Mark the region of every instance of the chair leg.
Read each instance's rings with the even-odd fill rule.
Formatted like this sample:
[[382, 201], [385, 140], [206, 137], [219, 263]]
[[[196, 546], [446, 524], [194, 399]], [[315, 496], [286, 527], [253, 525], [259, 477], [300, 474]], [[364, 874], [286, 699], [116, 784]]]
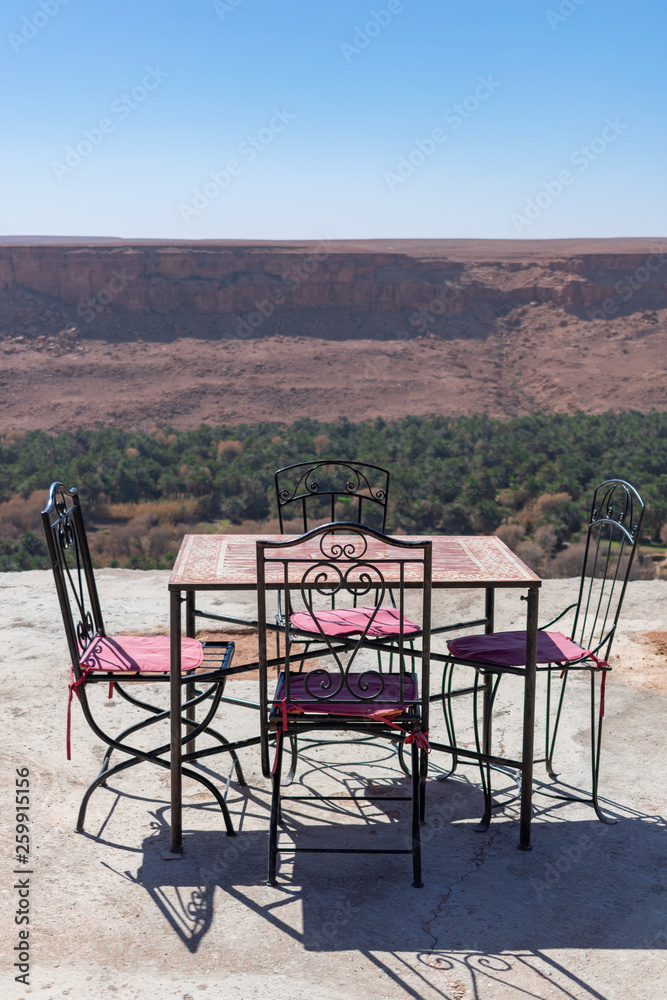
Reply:
[[[154, 763], [164, 768], [169, 769], [169, 762], [156, 756], [147, 757], [132, 757], [98, 774], [86, 791], [81, 803], [75, 829], [79, 833], [84, 832], [84, 825], [88, 802], [96, 788], [106, 783], [107, 780], [115, 774], [141, 763]], [[209, 791], [216, 801], [223, 815], [227, 836], [235, 836], [235, 831], [225, 799], [217, 787], [206, 777], [199, 773], [188, 768], [181, 768], [182, 774], [191, 778], [203, 785]], [[130, 748], [116, 748], [130, 754]], [[166, 752], [168, 746], [161, 749]]]
[[[168, 710], [161, 710], [153, 716], [143, 720], [130, 726], [114, 737], [115, 743], [120, 743], [130, 735], [136, 732], [168, 717]], [[108, 746], [103, 759], [102, 764], [98, 773], [98, 777], [109, 771], [110, 759], [114, 749], [114, 746]]]
[[[153, 715], [134, 724], [124, 730], [115, 737], [115, 742], [120, 742], [132, 733], [137, 731], [155, 722], [168, 718], [169, 710], [142, 701], [134, 697], [124, 690], [123, 686], [118, 682], [114, 682], [114, 688], [116, 693], [129, 703], [153, 714]], [[115, 748], [110, 745], [106, 750], [99, 773], [100, 774], [108, 769], [111, 757]]]
[[[446, 728], [448, 742], [450, 746], [456, 747], [456, 737], [452, 706], [452, 690], [454, 670], [454, 663], [446, 664], [443, 669], [441, 693], [442, 710]], [[458, 756], [453, 752], [451, 769], [447, 773], [438, 776], [437, 780], [444, 781], [453, 775], [457, 769], [458, 763]]]
[[195, 780], [202, 784], [208, 789], [215, 799], [219, 806], [223, 815], [227, 836], [235, 836], [236, 834], [226, 802], [222, 794], [219, 790], [210, 780], [199, 773], [186, 768], [182, 768], [182, 774]]
[[426, 783], [428, 768], [428, 757], [425, 751], [420, 750], [420, 824], [425, 823], [425, 805]]
[[78, 833], [84, 832], [84, 826], [87, 808], [88, 804], [93, 792], [101, 785], [105, 784], [107, 779], [115, 774], [127, 769], [129, 767], [141, 762], [140, 758], [134, 758], [129, 760], [123, 761], [113, 767], [100, 772], [89, 786], [86, 791], [81, 802], [76, 825], [74, 830]]
[[550, 729], [550, 710], [552, 675], [552, 671], [549, 671], [547, 682], [547, 708], [546, 731], [546, 755], [545, 767], [550, 778], [555, 779], [559, 776], [553, 767], [553, 758], [558, 731], [562, 710], [568, 677], [568, 671], [566, 671], [561, 683], [558, 705], [554, 722], [553, 733], [549, 739]]
[[[248, 783], [245, 779], [245, 776], [241, 767], [241, 763], [235, 750], [230, 750], [229, 755], [234, 762], [234, 767], [236, 771], [236, 780], [241, 788], [245, 788]], [[218, 733], [213, 734], [218, 737], [223, 746], [230, 741], [225, 737]], [[206, 733], [208, 733], [212, 730], [206, 729]]]
[[[602, 702], [596, 714], [595, 701], [595, 671], [591, 669], [591, 759], [592, 781], [592, 803], [599, 821], [611, 826], [617, 822], [617, 818], [605, 816], [600, 809], [598, 797], [599, 774], [603, 717], [602, 713], [603, 709]], [[597, 728], [596, 725], [596, 715], [597, 717]]]
[[[195, 705], [188, 705], [186, 709], [186, 718], [190, 728], [196, 728], [196, 709]], [[188, 683], [185, 688], [185, 693], [186, 701], [190, 701], [196, 697], [197, 692], [194, 683]], [[185, 748], [187, 754], [196, 752], [195, 740], [187, 741]]]
[[411, 840], [413, 865], [413, 887], [418, 888], [423, 887], [421, 868], [421, 828], [420, 819], [422, 795], [422, 785], [420, 771], [420, 751], [414, 742], [411, 747], [412, 781], [412, 836]]
[[[117, 683], [116, 690], [125, 700], [132, 704], [154, 713], [153, 716], [136, 723], [124, 730], [115, 737], [115, 742], [120, 742], [129, 735], [145, 727], [168, 717], [170, 711], [149, 704], [131, 696]], [[238, 756], [234, 750], [229, 752], [234, 762], [239, 786], [243, 787], [247, 785]], [[99, 771], [100, 775], [108, 770], [111, 756], [114, 750], [114, 746], [109, 746], [106, 751]], [[207, 726], [203, 731], [224, 745], [231, 742], [211, 727]], [[188, 724], [193, 724], [194, 718], [186, 714], [183, 723], [187, 730]], [[194, 747], [194, 740], [186, 744], [186, 753], [192, 752], [187, 748]], [[193, 686], [188, 683], [188, 689]]]
[[[491, 680], [491, 674], [485, 673], [483, 677], [483, 689], [482, 737], [480, 741], [478, 704], [479, 684], [479, 673], [475, 673], [473, 700], [474, 731], [477, 753], [490, 753], [491, 737], [491, 715], [490, 710], [491, 694], [490, 690]], [[480, 760], [479, 767], [484, 799], [484, 812], [479, 824], [475, 828], [476, 832], [485, 832], [490, 826], [492, 801], [491, 792], [491, 769], [488, 762]]]
[[288, 786], [293, 782], [295, 775], [298, 762], [298, 750], [297, 735], [289, 735], [290, 751], [290, 766], [287, 774], [281, 783], [284, 787]]
[[[237, 776], [237, 782], [239, 786], [243, 787], [247, 785], [238, 756], [235, 751], [232, 750], [228, 752], [234, 763]], [[230, 742], [227, 738], [210, 727], [207, 726], [204, 730], [204, 733], [211, 736], [219, 741], [224, 746]]]
[[272, 777], [272, 795], [269, 837], [268, 885], [276, 885], [278, 842], [278, 825], [280, 817], [280, 800], [281, 776], [284, 734], [278, 734], [276, 748], [276, 755]]
[[402, 739], [401, 739], [396, 742], [396, 747], [399, 764], [404, 773], [407, 777], [411, 777], [412, 773], [411, 769], [405, 762], [404, 743]]

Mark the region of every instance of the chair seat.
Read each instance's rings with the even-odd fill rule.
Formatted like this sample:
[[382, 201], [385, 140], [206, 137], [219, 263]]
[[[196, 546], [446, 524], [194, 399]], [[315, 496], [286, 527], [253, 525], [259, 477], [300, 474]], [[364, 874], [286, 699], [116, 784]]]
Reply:
[[[397, 609], [393, 608], [358, 607], [349, 609], [336, 609], [319, 611], [312, 615], [307, 612], [297, 612], [290, 617], [291, 624], [300, 631], [340, 638], [364, 634], [368, 637], [392, 637], [400, 634], [401, 626], [401, 617]], [[403, 616], [403, 635], [421, 632], [420, 627]]]
[[[526, 631], [511, 631], [460, 637], [446, 641], [450, 654], [466, 659], [499, 666], [516, 667], [525, 666], [526, 638]], [[537, 663], [547, 664], [573, 661], [592, 655], [589, 650], [585, 649], [559, 632], [538, 631]]]
[[[124, 636], [97, 636], [81, 656], [79, 661], [82, 668], [97, 671], [125, 673], [170, 673], [170, 638], [166, 636]], [[181, 641], [182, 672], [187, 673], [201, 666], [203, 659], [203, 647], [201, 642], [194, 638], [184, 637]]]
[[[392, 718], [409, 710], [418, 699], [418, 685], [415, 675], [405, 675], [403, 685], [403, 700], [400, 699], [400, 679], [398, 674], [380, 674], [374, 671], [368, 671], [362, 674], [349, 674], [348, 679], [349, 688], [342, 685], [334, 695], [325, 701], [316, 700], [318, 692], [321, 698], [326, 698], [327, 693], [341, 684], [341, 674], [318, 669], [308, 673], [290, 675], [290, 701], [287, 705], [287, 714], [318, 713], [341, 716], [377, 718]], [[277, 685], [272, 714], [278, 716], [285, 696], [285, 677], [282, 673]], [[364, 690], [359, 686], [362, 679], [364, 683]], [[374, 697], [372, 701], [364, 700], [370, 697]]]

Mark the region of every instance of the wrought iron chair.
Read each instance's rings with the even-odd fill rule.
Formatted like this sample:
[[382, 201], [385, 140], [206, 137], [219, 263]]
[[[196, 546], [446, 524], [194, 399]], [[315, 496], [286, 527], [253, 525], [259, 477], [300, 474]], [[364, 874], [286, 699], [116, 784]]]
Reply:
[[[549, 778], [557, 779], [552, 763], [568, 678], [571, 671], [587, 671], [590, 675], [591, 719], [591, 795], [587, 798], [538, 789], [538, 793], [557, 799], [591, 804], [601, 822], [614, 823], [614, 819], [604, 815], [599, 806], [598, 791], [602, 729], [608, 661], [640, 534], [645, 505], [635, 488], [623, 480], [611, 479], [599, 484], [594, 492], [587, 532], [578, 599], [538, 630], [537, 673], [546, 673], [546, 709], [545, 756], [534, 761], [545, 764]], [[473, 704], [475, 738], [478, 753], [487, 755], [491, 753], [492, 712], [500, 680], [506, 674], [524, 675], [525, 669], [526, 632], [520, 631], [460, 637], [447, 641], [451, 659], [444, 671], [451, 672], [457, 663], [475, 669]], [[478, 829], [488, 829], [492, 811], [491, 772], [496, 765], [479, 760], [484, 797], [484, 815]], [[572, 611], [574, 616], [568, 637], [550, 629]], [[557, 672], [561, 675], [560, 690], [553, 720], [552, 679]], [[484, 695], [480, 735], [478, 700], [480, 692]], [[601, 675], [598, 696], [595, 680], [597, 673]]]
[[[278, 828], [281, 816], [281, 774], [284, 739], [311, 732], [343, 730], [395, 742], [404, 740], [412, 745], [411, 770], [412, 838], [409, 849], [377, 850], [363, 849], [360, 853], [404, 853], [413, 855], [413, 886], [421, 886], [420, 820], [423, 816], [429, 701], [431, 581], [431, 544], [401, 541], [357, 523], [340, 522], [318, 526], [298, 538], [281, 542], [257, 541], [261, 743], [263, 774], [272, 780], [268, 883], [275, 884], [278, 854], [286, 850], [316, 852], [319, 848], [279, 847]], [[268, 692], [267, 662], [269, 595], [280, 591], [284, 592], [284, 653], [274, 694]], [[292, 670], [291, 645], [306, 638], [319, 642], [332, 665], [305, 672]], [[389, 675], [363, 665], [363, 651], [371, 638], [396, 655], [399, 670]], [[421, 622], [410, 621], [404, 614], [406, 585], [421, 587]], [[330, 606], [332, 596], [356, 605], [342, 615]], [[407, 639], [420, 637], [423, 645], [419, 653], [407, 649]], [[398, 608], [386, 603], [390, 584], [398, 596]], [[411, 668], [413, 654], [421, 659], [420, 678]], [[270, 744], [275, 733], [275, 760], [270, 761]], [[362, 598], [372, 601], [368, 607], [358, 606]]]
[[[300, 463], [277, 470], [274, 476], [280, 531], [284, 532], [284, 521], [287, 514], [292, 512], [301, 521], [303, 533], [318, 524], [344, 520], [367, 524], [384, 533], [386, 529], [386, 522], [390, 475], [386, 469], [365, 463], [329, 459], [320, 461]], [[342, 518], [336, 518], [336, 503], [347, 505], [349, 509]]]
[[[59, 481], [51, 485], [42, 520], [71, 659], [67, 728], [67, 755], [70, 760], [70, 728], [72, 695], [76, 693], [87, 722], [93, 731], [107, 746], [101, 769], [83, 797], [75, 831], [83, 832], [87, 806], [93, 791], [114, 775], [144, 761], [169, 769], [169, 760], [163, 758], [170, 748], [169, 741], [147, 752], [128, 743], [127, 738], [153, 725], [170, 719], [170, 712], [128, 692], [126, 684], [170, 684], [170, 641], [168, 636], [108, 636], [105, 630], [77, 488], [68, 489]], [[229, 741], [210, 726], [219, 705], [234, 653], [234, 644], [230, 642], [202, 642], [188, 638], [182, 640], [183, 684], [187, 686], [189, 696], [183, 705], [184, 743], [190, 743], [201, 734], [206, 734], [219, 742], [221, 752]], [[126, 701], [149, 715], [114, 736], [106, 734], [94, 716], [88, 689], [94, 684], [106, 684]], [[221, 807], [228, 835], [234, 835], [234, 830], [224, 796], [208, 778], [195, 770], [183, 768], [182, 773], [203, 784]], [[207, 709], [204, 718], [197, 724], [185, 716], [194, 705], [203, 703]], [[110, 767], [110, 757], [115, 749], [129, 757]], [[245, 783], [237, 755], [231, 752], [239, 783]]]
[[[367, 524], [385, 534], [390, 474], [388, 470], [365, 463], [329, 459], [320, 461], [296, 464], [277, 470], [274, 476], [280, 531], [284, 533], [287, 508], [295, 507], [297, 519], [301, 521], [303, 533], [318, 524], [336, 521], [336, 502], [349, 503], [350, 509], [342, 520]], [[282, 596], [278, 594], [278, 623], [282, 622]], [[335, 597], [331, 598], [331, 607], [335, 609]], [[306, 652], [311, 644], [307, 642], [303, 647]], [[378, 663], [381, 669], [381, 660], [378, 655]], [[394, 661], [390, 658], [390, 669]], [[393, 601], [391, 590], [388, 594]]]
[[[336, 521], [336, 505], [341, 503], [349, 508], [340, 519], [370, 525], [385, 534], [389, 493], [390, 471], [367, 463], [334, 459], [325, 459], [311, 462], [300, 463], [277, 470], [274, 477], [280, 532], [284, 533], [286, 520], [297, 520], [303, 533], [319, 524]], [[297, 760], [297, 744], [294, 738], [291, 742], [291, 764], [284, 783], [289, 784], [294, 777]], [[279, 625], [283, 624], [282, 595], [279, 591], [276, 620]], [[312, 650], [313, 640], [307, 640], [301, 645], [305, 654]], [[410, 773], [403, 760], [402, 748], [399, 748], [399, 759], [405, 772]], [[393, 654], [388, 654], [388, 671], [393, 669]], [[382, 671], [382, 658], [378, 651], [378, 667]], [[331, 599], [331, 607], [335, 609], [335, 595]], [[390, 589], [390, 600], [395, 600]], [[288, 519], [290, 512], [296, 516]]]

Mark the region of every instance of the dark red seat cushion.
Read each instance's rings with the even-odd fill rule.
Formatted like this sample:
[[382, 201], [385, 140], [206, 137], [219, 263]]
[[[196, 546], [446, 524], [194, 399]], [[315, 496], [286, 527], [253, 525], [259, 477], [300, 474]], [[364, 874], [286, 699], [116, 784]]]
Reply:
[[[466, 636], [447, 641], [449, 652], [454, 656], [500, 666], [525, 666], [526, 638], [526, 631], [512, 631]], [[580, 659], [591, 652], [583, 648], [559, 632], [538, 631], [537, 656], [537, 663], [559, 663]]]
[[[341, 686], [341, 674], [319, 670], [290, 676], [290, 700], [287, 706], [288, 713], [319, 713], [359, 717], [391, 717], [401, 714], [418, 700], [418, 688], [416, 679], [410, 675], [404, 676], [402, 701], [400, 697], [400, 680], [398, 674], [379, 674], [375, 671], [348, 675], [349, 688]], [[277, 687], [274, 711], [280, 713], [280, 704], [285, 697], [285, 680], [282, 674]], [[333, 696], [325, 701], [315, 701], [314, 696], [324, 697], [337, 687], [341, 687]], [[355, 701], [357, 695], [367, 698], [375, 696], [375, 701]], [[307, 677], [310, 691], [306, 687]], [[362, 680], [365, 687], [359, 686]]]

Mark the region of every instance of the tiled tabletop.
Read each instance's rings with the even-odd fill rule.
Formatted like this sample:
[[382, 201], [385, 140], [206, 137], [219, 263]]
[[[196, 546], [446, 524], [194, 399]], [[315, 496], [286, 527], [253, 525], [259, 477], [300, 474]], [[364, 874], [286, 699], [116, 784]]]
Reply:
[[[432, 581], [434, 587], [518, 587], [539, 586], [540, 579], [496, 536], [400, 536], [401, 541], [420, 542], [432, 541], [433, 569]], [[256, 541], [280, 542], [297, 536], [283, 535], [201, 534], [184, 536], [169, 582], [169, 590], [255, 590], [257, 582], [256, 561]], [[265, 555], [321, 557], [318, 537], [298, 547], [285, 550], [266, 550]], [[381, 542], [369, 537], [365, 559], [379, 563], [388, 560], [391, 550]], [[418, 586], [421, 579], [421, 566], [406, 566], [406, 581]], [[274, 580], [277, 587], [282, 580], [282, 572], [278, 566], [268, 566], [267, 579]], [[392, 585], [398, 581], [392, 577], [392, 563], [388, 561], [385, 573], [386, 584]]]

